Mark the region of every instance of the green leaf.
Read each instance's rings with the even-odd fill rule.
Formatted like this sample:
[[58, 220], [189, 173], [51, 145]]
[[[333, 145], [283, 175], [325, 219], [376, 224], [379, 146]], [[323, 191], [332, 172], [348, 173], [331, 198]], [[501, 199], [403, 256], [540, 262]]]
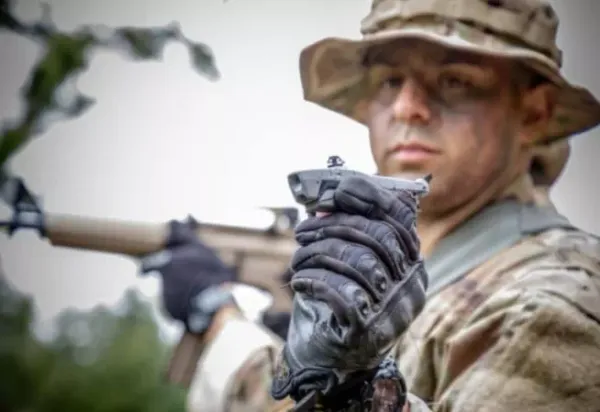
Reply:
[[[51, 21], [49, 6], [45, 5], [45, 13], [41, 20], [30, 24], [23, 23], [11, 13], [11, 3], [7, 0], [0, 0], [0, 30], [6, 30], [33, 40], [43, 46], [44, 53], [32, 69], [29, 77], [20, 94], [26, 105], [21, 118], [1, 126], [0, 131], [0, 168], [12, 156], [34, 137], [45, 132], [53, 119], [66, 120], [82, 116], [93, 104], [95, 100], [78, 92], [75, 86], [79, 75], [88, 69], [91, 52], [96, 49], [105, 49], [121, 53], [135, 61], [160, 60], [167, 42], [174, 41], [184, 45], [189, 49], [191, 66], [195, 72], [211, 81], [216, 81], [221, 77], [212, 52], [208, 45], [190, 40], [183, 35], [178, 25], [173, 23], [164, 27], [110, 27], [85, 25], [70, 33], [60, 31]], [[68, 84], [74, 92], [66, 96], [61, 95], [61, 91], [65, 90]]]

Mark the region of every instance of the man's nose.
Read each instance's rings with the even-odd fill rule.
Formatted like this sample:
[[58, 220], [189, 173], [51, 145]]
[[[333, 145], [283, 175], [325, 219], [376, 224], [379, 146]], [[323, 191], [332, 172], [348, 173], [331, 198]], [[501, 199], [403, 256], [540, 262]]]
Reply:
[[425, 124], [429, 122], [432, 115], [428, 100], [428, 96], [426, 91], [422, 84], [413, 78], [407, 78], [399, 89], [393, 103], [393, 111], [395, 119], [406, 123], [415, 124]]

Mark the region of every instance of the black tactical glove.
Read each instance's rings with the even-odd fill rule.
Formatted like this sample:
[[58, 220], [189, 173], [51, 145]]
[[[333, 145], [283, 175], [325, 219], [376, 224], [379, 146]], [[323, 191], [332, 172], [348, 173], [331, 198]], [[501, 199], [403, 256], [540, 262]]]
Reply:
[[170, 228], [170, 234], [163, 251], [142, 258], [141, 273], [156, 271], [161, 273], [163, 285], [162, 291], [165, 308], [170, 316], [185, 323], [188, 330], [195, 333], [203, 333], [209, 326], [213, 315], [224, 305], [233, 302], [232, 294], [219, 287], [225, 283], [235, 281], [236, 273], [234, 269], [225, 265], [215, 252], [200, 241], [195, 231], [198, 224], [192, 220], [181, 222], [173, 220], [169, 222]]
[[273, 311], [266, 311], [262, 316], [262, 324], [282, 339], [285, 340], [287, 336], [291, 315], [289, 312]]
[[295, 293], [294, 302], [287, 340], [280, 358], [276, 375], [271, 390], [273, 398], [281, 399], [289, 395], [297, 401], [313, 390], [317, 390], [326, 395], [345, 385], [352, 375], [375, 372], [381, 365], [389, 366], [386, 357], [397, 340], [424, 307], [427, 275], [419, 255], [420, 244], [415, 229], [417, 204], [415, 198], [407, 192], [393, 193], [379, 187], [366, 177], [352, 177], [341, 182], [334, 194], [334, 212], [324, 217], [308, 218], [296, 228], [296, 237], [301, 246], [294, 256], [292, 262], [293, 276], [291, 286]]

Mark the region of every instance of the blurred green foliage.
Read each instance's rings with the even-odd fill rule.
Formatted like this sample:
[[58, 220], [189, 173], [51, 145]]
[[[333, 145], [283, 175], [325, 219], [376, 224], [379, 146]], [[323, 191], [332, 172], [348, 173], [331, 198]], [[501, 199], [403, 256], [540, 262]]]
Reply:
[[158, 328], [148, 304], [131, 291], [124, 296], [118, 312], [100, 306], [89, 312], [65, 311], [56, 322], [56, 334], [50, 342], [42, 341], [33, 334], [31, 329], [34, 313], [31, 299], [17, 292], [0, 278], [0, 372], [0, 410], [4, 412], [116, 412], [179, 412], [185, 410], [185, 390], [166, 383], [163, 378], [171, 350], [160, 338]]
[[[100, 307], [88, 313], [69, 311], [62, 314], [57, 325], [57, 334], [51, 342], [42, 341], [33, 334], [34, 308], [32, 300], [11, 288], [0, 272], [0, 411], [5, 412], [143, 412], [171, 412], [184, 410], [185, 395], [182, 389], [167, 384], [162, 378], [170, 350], [160, 339], [157, 325], [152, 316], [150, 308], [132, 292], [126, 294], [119, 313]], [[34, 66], [21, 90], [24, 107], [21, 117], [0, 124], [0, 181], [11, 176], [6, 167], [7, 161], [35, 137], [44, 133], [53, 121], [73, 119], [83, 115], [94, 103], [93, 99], [78, 92], [76, 86], [77, 76], [85, 72], [96, 49], [107, 49], [121, 53], [135, 61], [160, 60], [165, 46], [169, 41], [177, 41], [188, 47], [192, 69], [213, 82], [220, 77], [210, 48], [205, 44], [192, 41], [184, 36], [176, 24], [154, 28], [82, 26], [71, 33], [62, 32], [52, 23], [48, 6], [41, 21], [25, 24], [12, 13], [14, 3], [9, 0], [0, 0], [0, 35], [9, 32], [37, 42], [43, 46], [42, 56]]]
[[121, 53], [134, 61], [160, 60], [166, 44], [170, 41], [178, 41], [189, 49], [191, 67], [199, 74], [213, 81], [219, 79], [220, 75], [215, 63], [211, 49], [205, 44], [193, 41], [184, 36], [176, 22], [164, 27], [147, 28], [131, 27], [110, 28], [103, 26], [84, 25], [69, 33], [61, 31], [54, 25], [51, 19], [49, 6], [43, 5], [44, 13], [40, 21], [28, 24], [21, 22], [12, 12], [13, 0], [0, 0], [0, 35], [4, 32], [9, 32], [34, 41], [42, 45], [44, 51], [40, 59], [32, 69], [29, 77], [22, 89], [21, 96], [25, 104], [25, 109], [21, 117], [3, 126], [1, 130], [0, 147], [0, 165], [3, 165], [10, 156], [25, 145], [31, 138], [44, 132], [51, 121], [79, 117], [94, 103], [93, 99], [80, 93], [76, 89], [77, 76], [83, 73], [87, 68], [95, 50], [106, 49]]

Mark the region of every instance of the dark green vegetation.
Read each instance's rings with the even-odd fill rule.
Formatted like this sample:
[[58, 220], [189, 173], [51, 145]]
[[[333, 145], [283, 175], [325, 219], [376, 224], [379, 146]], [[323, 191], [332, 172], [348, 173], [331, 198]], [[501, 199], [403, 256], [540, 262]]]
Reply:
[[0, 389], [0, 410], [8, 412], [48, 412], [53, 411], [76, 412], [174, 412], [184, 411], [185, 395], [184, 391], [165, 382], [163, 377], [170, 350], [159, 338], [158, 327], [151, 313], [150, 307], [132, 292], [127, 293], [123, 299], [119, 313], [100, 307], [88, 312], [65, 311], [58, 320], [56, 336], [50, 342], [37, 339], [32, 333], [33, 312], [32, 301], [2, 282], [0, 286]]
[[[117, 412], [167, 412], [184, 410], [185, 392], [166, 383], [163, 376], [170, 349], [160, 340], [158, 327], [152, 316], [150, 307], [132, 292], [126, 294], [119, 312], [100, 307], [90, 312], [64, 312], [58, 321], [57, 334], [51, 341], [42, 341], [33, 334], [34, 304], [32, 300], [12, 288], [0, 274], [0, 411], [7, 412]], [[125, 27], [112, 28], [102, 27], [102, 37], [98, 27], [84, 26], [72, 32], [62, 32], [52, 23], [49, 8], [41, 20], [32, 24], [23, 23], [11, 13], [13, 1], [0, 0], [0, 36], [8, 32], [42, 44], [44, 53], [32, 69], [19, 97], [25, 102], [21, 117], [0, 125], [0, 182], [10, 175], [6, 162], [34, 138], [41, 136], [49, 126], [47, 118], [74, 119], [85, 114], [93, 105], [94, 99], [77, 92], [67, 99], [57, 99], [58, 92], [73, 81], [88, 68], [90, 51], [101, 48], [125, 54], [134, 61], [160, 60], [165, 45], [170, 41], [177, 41], [188, 46], [192, 70], [213, 81], [219, 78], [210, 47], [186, 38], [175, 23], [166, 27], [147, 28]]]

